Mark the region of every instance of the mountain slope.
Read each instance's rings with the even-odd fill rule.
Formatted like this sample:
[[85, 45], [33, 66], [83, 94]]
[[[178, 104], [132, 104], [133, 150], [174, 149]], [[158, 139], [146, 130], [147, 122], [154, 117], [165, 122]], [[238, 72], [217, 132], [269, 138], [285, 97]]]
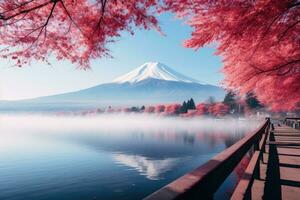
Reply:
[[183, 75], [175, 71], [163, 64], [156, 62], [151, 63], [147, 63], [120, 77], [111, 82], [82, 90], [68, 93], [43, 97], [15, 102], [5, 102], [0, 103], [0, 110], [7, 110], [19, 106], [26, 108], [32, 107], [36, 108], [41, 107], [56, 107], [63, 108], [69, 107], [73, 109], [74, 105], [82, 107], [95, 107], [113, 105], [127, 106], [152, 104], [161, 103], [172, 103], [176, 102], [180, 103], [185, 100], [192, 98], [197, 102], [205, 101], [209, 96], [213, 96], [218, 100], [223, 100], [225, 93], [223, 89], [219, 87], [207, 84], [202, 84], [198, 81]]
[[224, 95], [224, 91], [220, 88], [215, 86], [209, 85], [203, 85], [196, 83], [190, 83], [174, 81], [167, 81], [158, 79], [148, 78], [133, 84], [127, 82], [120, 84], [110, 83], [97, 86], [87, 89], [81, 91], [46, 97], [37, 98], [36, 101], [53, 102], [78, 102], [101, 103], [122, 104], [135, 103], [140, 104], [155, 103], [180, 102], [189, 98], [193, 97], [197, 101], [204, 101], [209, 96], [213, 96], [217, 99], [222, 99]]

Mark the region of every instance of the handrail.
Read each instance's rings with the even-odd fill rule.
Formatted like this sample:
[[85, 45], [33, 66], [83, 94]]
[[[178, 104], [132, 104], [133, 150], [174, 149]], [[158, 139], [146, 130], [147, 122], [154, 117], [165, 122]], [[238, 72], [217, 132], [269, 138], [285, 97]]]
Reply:
[[268, 118], [261, 126], [251, 133], [246, 135], [245, 137], [227, 149], [223, 151], [201, 166], [193, 171], [188, 173], [169, 184], [148, 196], [143, 200], [164, 200], [193, 199], [199, 199], [199, 197], [205, 199], [209, 199], [213, 197], [213, 195], [221, 185], [234, 169], [243, 157], [250, 149], [253, 145], [256, 151], [259, 147], [259, 142], [266, 129], [270, 126], [270, 119]]
[[296, 129], [300, 129], [300, 118], [296, 117], [287, 117], [286, 119], [285, 117], [284, 124], [285, 124], [291, 127]]
[[252, 199], [252, 197], [251, 188], [255, 178], [260, 178], [260, 160], [263, 161], [263, 155], [265, 152], [265, 147], [269, 132], [274, 130], [274, 127], [272, 123], [270, 127], [269, 125], [265, 130], [265, 132], [262, 137], [260, 141], [259, 147], [259, 151], [255, 151], [241, 179], [235, 189], [231, 197], [231, 200]]
[[251, 196], [251, 189], [250, 187], [253, 183], [254, 179], [254, 175], [255, 173], [259, 174], [259, 170], [258, 168], [261, 155], [260, 151], [255, 151], [244, 173], [241, 179], [235, 189], [234, 192], [231, 197], [231, 200], [237, 200], [248, 199], [252, 199]]
[[300, 117], [286, 117], [285, 120], [300, 120]]

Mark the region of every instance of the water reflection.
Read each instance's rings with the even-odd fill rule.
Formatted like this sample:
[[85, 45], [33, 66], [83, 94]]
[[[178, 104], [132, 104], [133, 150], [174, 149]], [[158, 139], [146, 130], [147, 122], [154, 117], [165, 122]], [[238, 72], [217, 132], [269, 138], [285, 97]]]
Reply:
[[89, 199], [140, 199], [164, 185], [172, 181], [205, 162], [224, 149], [230, 146], [243, 137], [244, 133], [257, 126], [257, 122], [240, 122], [236, 120], [223, 121], [200, 119], [187, 120], [168, 118], [157, 118], [150, 116], [109, 116], [80, 118], [36, 116], [0, 116], [0, 199], [16, 200], [25, 198], [33, 200], [53, 199], [62, 200], [70, 199], [74, 200]]
[[175, 168], [178, 163], [184, 163], [184, 160], [187, 160], [197, 156], [213, 155], [232, 145], [244, 136], [243, 130], [238, 129], [233, 129], [233, 133], [229, 134], [225, 132], [203, 131], [194, 132], [184, 131], [163, 131], [145, 132], [138, 131], [122, 133], [113, 131], [114, 132], [91, 132], [82, 134], [80, 133], [74, 133], [70, 135], [56, 134], [47, 135], [49, 138], [79, 145], [82, 147], [84, 146], [95, 151], [104, 151], [113, 155], [113, 159], [119, 164], [126, 166], [137, 171], [140, 175], [145, 177], [150, 180], [157, 180], [164, 179], [167, 172]]
[[170, 158], [164, 159], [150, 160], [149, 158], [142, 156], [134, 155], [118, 154], [114, 154], [114, 159], [115, 159], [117, 163], [127, 166], [134, 169], [138, 171], [140, 175], [142, 175], [151, 180], [157, 180], [162, 179], [162, 175], [166, 172], [173, 168], [179, 161], [179, 158]]

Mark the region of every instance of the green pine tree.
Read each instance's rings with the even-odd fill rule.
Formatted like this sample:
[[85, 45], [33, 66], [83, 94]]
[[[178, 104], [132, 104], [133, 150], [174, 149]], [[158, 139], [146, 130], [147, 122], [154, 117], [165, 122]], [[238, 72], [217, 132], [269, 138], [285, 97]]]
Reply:
[[263, 107], [263, 106], [256, 97], [254, 93], [252, 92], [250, 92], [246, 94], [246, 102], [247, 106], [251, 109], [259, 109]]
[[187, 113], [187, 103], [184, 101], [181, 107], [180, 112], [181, 113]]
[[139, 112], [141, 110], [137, 107], [132, 107], [130, 108], [131, 112]]
[[226, 106], [227, 105], [232, 113], [237, 112], [238, 108], [238, 105], [236, 101], [236, 94], [234, 92], [230, 91], [225, 95], [223, 102]]
[[190, 102], [188, 109], [195, 110], [196, 108], [195, 102], [194, 101], [192, 97], [189, 102]]
[[190, 100], [188, 100], [186, 106], [187, 111], [188, 110], [190, 106]]

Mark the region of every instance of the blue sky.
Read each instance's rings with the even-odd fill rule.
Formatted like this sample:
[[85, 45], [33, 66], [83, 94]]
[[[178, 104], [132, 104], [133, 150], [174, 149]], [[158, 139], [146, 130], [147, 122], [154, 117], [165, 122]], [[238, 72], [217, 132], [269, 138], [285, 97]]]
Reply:
[[133, 36], [127, 33], [122, 34], [122, 37], [118, 38], [116, 43], [109, 45], [110, 53], [115, 58], [103, 58], [92, 61], [92, 69], [87, 71], [77, 69], [75, 66], [66, 61], [58, 61], [51, 59], [52, 67], [44, 63], [36, 62], [29, 66], [25, 66], [21, 68], [13, 68], [4, 60], [0, 60], [0, 100], [22, 99], [61, 93], [83, 89], [99, 84], [107, 82], [149, 61], [158, 61], [167, 65], [177, 71], [191, 77], [204, 82], [217, 85], [222, 81], [223, 77], [219, 71], [222, 65], [221, 58], [214, 55], [215, 48], [207, 47], [198, 50], [188, 49], [182, 46], [183, 41], [188, 38], [192, 29], [169, 14], [165, 14], [159, 17], [160, 25], [165, 35], [165, 37], [153, 30], [148, 31], [142, 30], [136, 30]]

